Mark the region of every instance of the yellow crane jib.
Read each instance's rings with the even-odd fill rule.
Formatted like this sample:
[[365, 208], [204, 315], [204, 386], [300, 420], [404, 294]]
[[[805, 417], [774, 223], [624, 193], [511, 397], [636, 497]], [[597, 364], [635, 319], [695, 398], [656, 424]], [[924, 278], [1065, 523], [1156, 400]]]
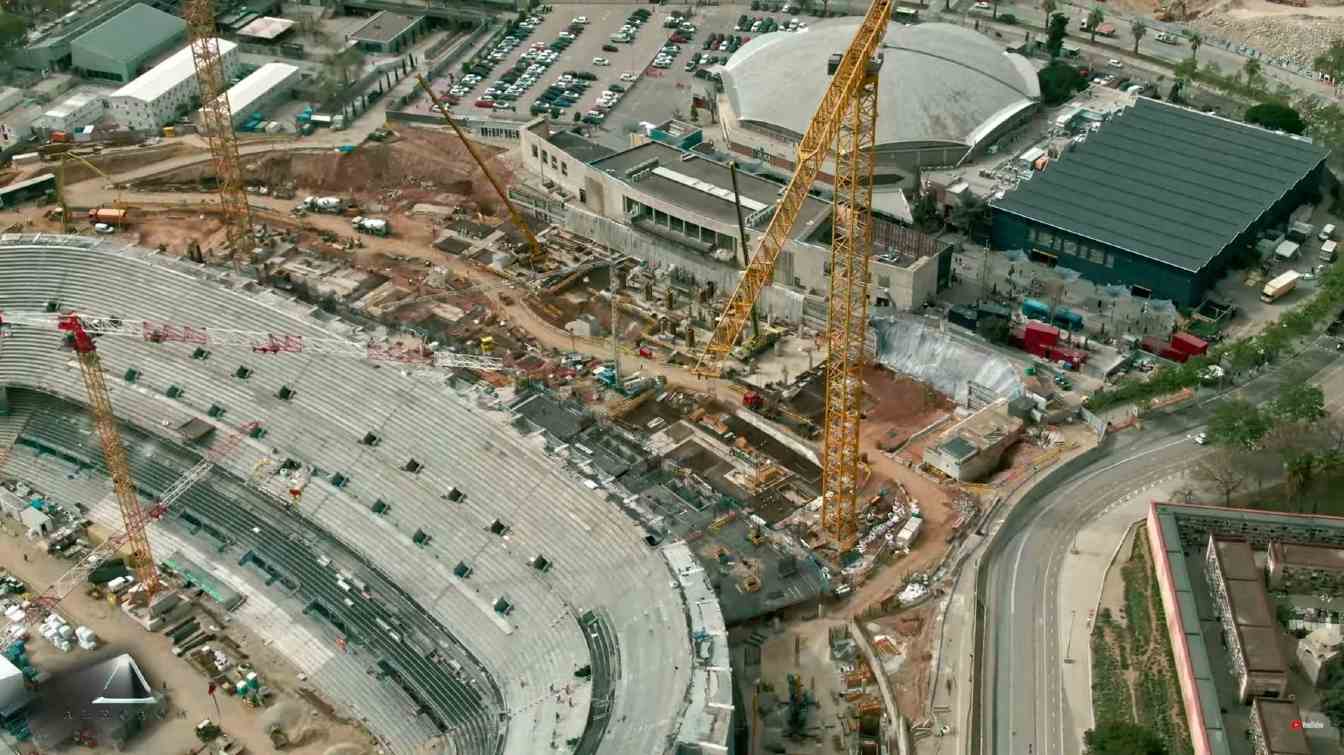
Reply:
[[718, 377], [761, 292], [770, 282], [776, 262], [824, 161], [833, 155], [835, 168], [833, 228], [826, 342], [828, 353], [822, 457], [823, 489], [821, 523], [842, 548], [853, 547], [858, 530], [858, 493], [862, 486], [859, 429], [863, 398], [862, 377], [867, 310], [869, 257], [873, 236], [871, 206], [876, 139], [878, 80], [881, 64], [880, 46], [890, 22], [891, 0], [873, 1], [846, 51], [831, 55], [826, 64], [832, 79], [798, 148], [795, 170], [756, 252], [746, 268], [693, 371], [703, 376]]
[[760, 244], [728, 302], [693, 371], [700, 376], [718, 377], [762, 290], [769, 285], [775, 264], [822, 166], [835, 147], [836, 135], [856, 95], [877, 73], [877, 55], [889, 21], [892, 5], [891, 0], [878, 0], [868, 8], [862, 23], [850, 45], [837, 62], [833, 57], [825, 62], [832, 74], [832, 79], [798, 147], [795, 170], [761, 239]]

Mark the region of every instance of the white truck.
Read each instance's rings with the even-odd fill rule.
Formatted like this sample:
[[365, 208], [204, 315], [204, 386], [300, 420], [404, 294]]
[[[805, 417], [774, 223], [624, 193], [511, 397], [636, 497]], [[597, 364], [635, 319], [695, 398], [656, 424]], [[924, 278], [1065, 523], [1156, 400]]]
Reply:
[[316, 212], [332, 214], [339, 214], [344, 210], [345, 204], [341, 198], [337, 197], [317, 197], [309, 196], [303, 200], [302, 207], [307, 210]]
[[1265, 303], [1273, 303], [1293, 290], [1301, 277], [1301, 273], [1294, 271], [1287, 271], [1269, 281], [1262, 290], [1261, 301]]
[[387, 237], [390, 233], [390, 227], [388, 223], [385, 219], [372, 218], [360, 216], [352, 219], [352, 226], [356, 231], [382, 237]]

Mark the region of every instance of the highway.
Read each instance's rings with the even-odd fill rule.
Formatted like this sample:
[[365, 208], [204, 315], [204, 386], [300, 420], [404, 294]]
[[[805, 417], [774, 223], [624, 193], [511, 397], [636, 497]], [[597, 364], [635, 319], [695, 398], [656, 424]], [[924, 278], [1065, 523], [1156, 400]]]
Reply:
[[[1028, 508], [1011, 511], [986, 554], [988, 581], [979, 591], [988, 615], [981, 661], [981, 752], [1073, 755], [1084, 750], [1077, 732], [1091, 725], [1090, 700], [1072, 707], [1064, 694], [1061, 675], [1067, 651], [1082, 664], [1090, 657], [1085, 647], [1065, 648], [1060, 630], [1060, 571], [1080, 529], [1118, 501], [1169, 476], [1187, 469], [1211, 449], [1195, 445], [1188, 436], [1208, 421], [1220, 400], [1231, 397], [1261, 402], [1275, 395], [1283, 379], [1281, 370], [1264, 373], [1225, 395], [1200, 397], [1199, 402], [1174, 413], [1144, 418], [1142, 430], [1128, 430], [1109, 436], [1106, 454], [1062, 480], [1047, 482], [1057, 487]], [[1293, 364], [1311, 370], [1325, 389], [1328, 403], [1344, 394], [1344, 367], [1331, 339], [1323, 339], [1293, 360]], [[1092, 591], [1086, 601], [1093, 602], [1097, 593]]]

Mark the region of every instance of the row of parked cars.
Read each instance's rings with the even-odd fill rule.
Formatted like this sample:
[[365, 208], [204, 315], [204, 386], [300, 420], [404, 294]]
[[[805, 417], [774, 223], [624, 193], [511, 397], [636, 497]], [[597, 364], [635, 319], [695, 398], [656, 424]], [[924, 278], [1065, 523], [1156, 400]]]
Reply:
[[787, 21], [779, 21], [772, 17], [750, 17], [744, 14], [739, 17], [733, 31], [740, 32], [748, 32], [761, 34], [777, 31], [797, 32], [806, 30], [808, 25], [797, 18], [792, 18]]

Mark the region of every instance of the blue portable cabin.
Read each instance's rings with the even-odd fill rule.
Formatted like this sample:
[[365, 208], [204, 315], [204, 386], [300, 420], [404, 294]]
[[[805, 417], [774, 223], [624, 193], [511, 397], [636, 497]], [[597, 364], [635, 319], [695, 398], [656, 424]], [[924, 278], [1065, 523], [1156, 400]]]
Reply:
[[1035, 299], [1029, 298], [1024, 300], [1021, 309], [1023, 315], [1029, 319], [1039, 320], [1049, 322], [1050, 318], [1050, 307], [1045, 303]]

